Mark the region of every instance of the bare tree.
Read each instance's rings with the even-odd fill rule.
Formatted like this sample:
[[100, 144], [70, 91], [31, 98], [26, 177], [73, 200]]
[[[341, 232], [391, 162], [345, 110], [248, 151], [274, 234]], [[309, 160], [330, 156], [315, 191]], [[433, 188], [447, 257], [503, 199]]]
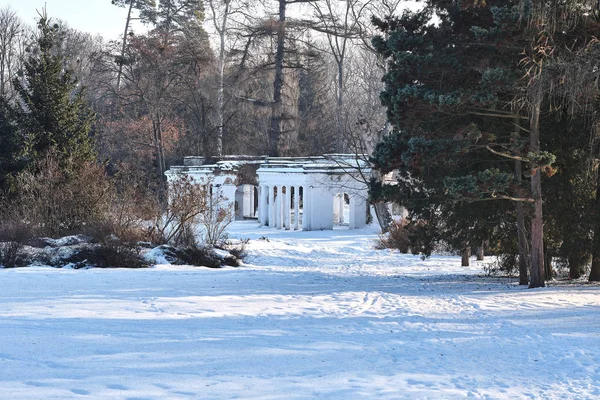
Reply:
[[131, 21], [138, 18], [133, 17], [133, 10], [138, 9], [142, 15], [148, 16], [148, 12], [150, 12], [154, 6], [154, 0], [112, 0], [112, 4], [121, 7], [126, 7], [128, 11], [125, 24], [122, 40], [120, 55], [117, 60], [118, 67], [117, 78], [117, 91], [120, 91], [121, 86], [123, 67], [125, 60], [125, 55], [127, 44], [127, 39], [130, 34]]
[[16, 12], [7, 7], [0, 9], [0, 97], [5, 98], [9, 94], [11, 82], [16, 75], [18, 68], [19, 58], [19, 41], [24, 40], [24, 27]]
[[225, 83], [226, 73], [227, 43], [228, 35], [231, 30], [231, 25], [237, 23], [232, 19], [236, 15], [241, 14], [241, 11], [249, 8], [248, 2], [237, 0], [208, 0], [208, 5], [210, 9], [210, 19], [215, 30], [218, 36], [218, 67], [219, 80], [217, 92], [218, 100], [218, 130], [216, 138], [216, 155], [221, 156], [223, 152], [223, 134], [225, 122]]
[[337, 151], [341, 152], [345, 151], [344, 139], [345, 122], [344, 124], [344, 104], [346, 61], [349, 52], [349, 48], [353, 39], [357, 39], [360, 31], [354, 10], [358, 7], [358, 0], [348, 0], [341, 2], [334, 0], [325, 0], [311, 3], [314, 11], [315, 22], [311, 28], [326, 35], [329, 52], [335, 61], [337, 73], [336, 86], [336, 119], [338, 140], [337, 141]]

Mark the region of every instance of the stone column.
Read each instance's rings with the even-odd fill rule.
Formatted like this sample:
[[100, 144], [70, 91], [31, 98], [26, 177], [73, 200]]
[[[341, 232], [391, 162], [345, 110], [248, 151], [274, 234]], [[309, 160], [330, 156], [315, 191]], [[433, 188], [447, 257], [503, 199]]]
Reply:
[[311, 191], [310, 187], [307, 185], [303, 187], [303, 221], [302, 225], [303, 229], [307, 231], [311, 230], [311, 223], [310, 225], [311, 217]]
[[333, 218], [334, 224], [338, 224], [340, 223], [339, 210], [339, 205], [338, 196], [340, 195], [335, 195], [333, 199]]
[[352, 196], [350, 199], [350, 229], [358, 229], [364, 227], [366, 224], [366, 213], [368, 205], [365, 199], [359, 196]]
[[268, 187], [268, 218], [268, 226], [272, 228], [276, 226], [275, 221], [275, 214], [274, 193], [275, 187], [273, 186], [269, 186], [271, 187]]
[[236, 215], [235, 208], [236, 190], [236, 186], [232, 184], [224, 184], [217, 188], [217, 193], [221, 193], [225, 198], [226, 204], [230, 211], [232, 219], [236, 220], [235, 219]]
[[282, 219], [283, 215], [282, 211], [283, 195], [282, 191], [283, 187], [282, 186], [278, 186], [277, 195], [275, 203], [276, 217], [276, 227], [277, 229], [281, 229], [283, 227], [283, 223]]
[[349, 229], [356, 229], [356, 201], [355, 196], [351, 196], [350, 198], [349, 215]]
[[260, 226], [265, 226], [268, 222], [268, 206], [267, 202], [268, 194], [268, 187], [263, 185], [264, 186], [259, 186], [259, 205], [258, 209], [259, 215], [259, 220]]
[[299, 229], [299, 220], [300, 216], [299, 209], [300, 211], [299, 205], [299, 201], [300, 197], [299, 196], [299, 186], [294, 186], [294, 212], [295, 218], [294, 225], [294, 229], [297, 230]]
[[339, 223], [340, 225], [344, 224], [345, 220], [344, 219], [345, 197], [344, 193], [341, 193], [340, 192], [338, 202], [339, 200]]
[[286, 186], [286, 192], [284, 197], [284, 201], [285, 203], [283, 208], [284, 216], [284, 225], [286, 230], [290, 230], [291, 226], [291, 186], [287, 185], [289, 186]]

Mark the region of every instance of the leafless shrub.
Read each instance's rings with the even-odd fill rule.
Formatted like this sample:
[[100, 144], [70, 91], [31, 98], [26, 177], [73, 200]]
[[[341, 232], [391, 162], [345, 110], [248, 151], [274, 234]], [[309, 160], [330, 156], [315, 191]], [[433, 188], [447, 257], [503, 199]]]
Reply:
[[374, 246], [378, 249], [386, 249], [384, 248], [398, 249], [401, 253], [406, 254], [410, 251], [411, 244], [410, 235], [410, 229], [406, 220], [399, 221], [395, 221], [390, 224], [388, 233], [379, 235]]
[[207, 195], [206, 186], [195, 183], [189, 176], [183, 175], [171, 183], [169, 189], [169, 201], [164, 212], [156, 215], [154, 224], [151, 230], [152, 241], [155, 243], [170, 243], [176, 246], [181, 245], [194, 245], [196, 236], [195, 227], [201, 215], [207, 213]]
[[[247, 256], [246, 246], [250, 239], [244, 239], [236, 243], [229, 241], [223, 242], [222, 248], [230, 253], [234, 257], [238, 260], [241, 260]], [[236, 266], [240, 266], [239, 262]]]
[[0, 265], [9, 268], [24, 266], [26, 259], [23, 253], [24, 244], [35, 234], [31, 226], [25, 223], [18, 218], [18, 214], [14, 212], [12, 203], [4, 198], [0, 198], [0, 210], [3, 210], [0, 214]]
[[54, 237], [75, 233], [91, 222], [101, 220], [108, 214], [110, 208], [109, 195], [111, 188], [110, 182], [106, 178], [104, 168], [100, 165], [92, 163], [67, 160], [60, 163], [55, 155], [51, 153], [37, 163], [31, 171], [26, 171], [19, 174], [16, 179], [16, 188], [14, 204], [18, 207], [22, 220], [38, 229], [41, 234]]
[[518, 276], [519, 269], [518, 262], [518, 255], [505, 253], [499, 255], [496, 259], [489, 263], [485, 263], [483, 268], [486, 274], [490, 276]]
[[206, 204], [206, 208], [205, 212], [199, 215], [199, 220], [200, 224], [203, 228], [203, 234], [202, 234], [204, 243], [214, 246], [224, 243], [227, 238], [226, 230], [229, 225], [234, 219], [234, 212], [227, 202], [227, 200], [218, 188], [214, 192], [208, 196], [208, 200]]

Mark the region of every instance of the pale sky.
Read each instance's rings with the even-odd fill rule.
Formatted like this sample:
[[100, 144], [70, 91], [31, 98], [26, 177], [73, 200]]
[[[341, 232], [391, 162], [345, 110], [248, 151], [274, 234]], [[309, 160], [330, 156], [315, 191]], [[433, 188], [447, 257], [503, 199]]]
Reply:
[[111, 4], [111, 0], [0, 0], [0, 9], [8, 6], [13, 10], [17, 11], [22, 20], [28, 24], [34, 26], [38, 16], [36, 9], [41, 10], [46, 4], [47, 12], [49, 17], [63, 20], [67, 22], [69, 26], [83, 32], [88, 32], [94, 34], [101, 34], [106, 40], [115, 39], [122, 36], [127, 13], [126, 9], [115, 6]]

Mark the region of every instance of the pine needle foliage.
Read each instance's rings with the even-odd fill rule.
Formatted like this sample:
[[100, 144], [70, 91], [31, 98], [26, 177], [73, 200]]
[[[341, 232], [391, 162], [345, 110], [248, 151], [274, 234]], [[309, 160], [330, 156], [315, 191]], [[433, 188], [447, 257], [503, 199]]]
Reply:
[[66, 66], [66, 61], [58, 50], [60, 42], [59, 26], [51, 21], [43, 10], [37, 25], [37, 39], [34, 45], [28, 47], [29, 55], [25, 61], [22, 79], [15, 79], [14, 83], [18, 99], [14, 111], [21, 139], [24, 144], [23, 154], [30, 165], [43, 159], [51, 149], [61, 160], [72, 159], [83, 161], [93, 161], [96, 157], [92, 132], [95, 114], [86, 103], [84, 88], [80, 87], [73, 74]]

